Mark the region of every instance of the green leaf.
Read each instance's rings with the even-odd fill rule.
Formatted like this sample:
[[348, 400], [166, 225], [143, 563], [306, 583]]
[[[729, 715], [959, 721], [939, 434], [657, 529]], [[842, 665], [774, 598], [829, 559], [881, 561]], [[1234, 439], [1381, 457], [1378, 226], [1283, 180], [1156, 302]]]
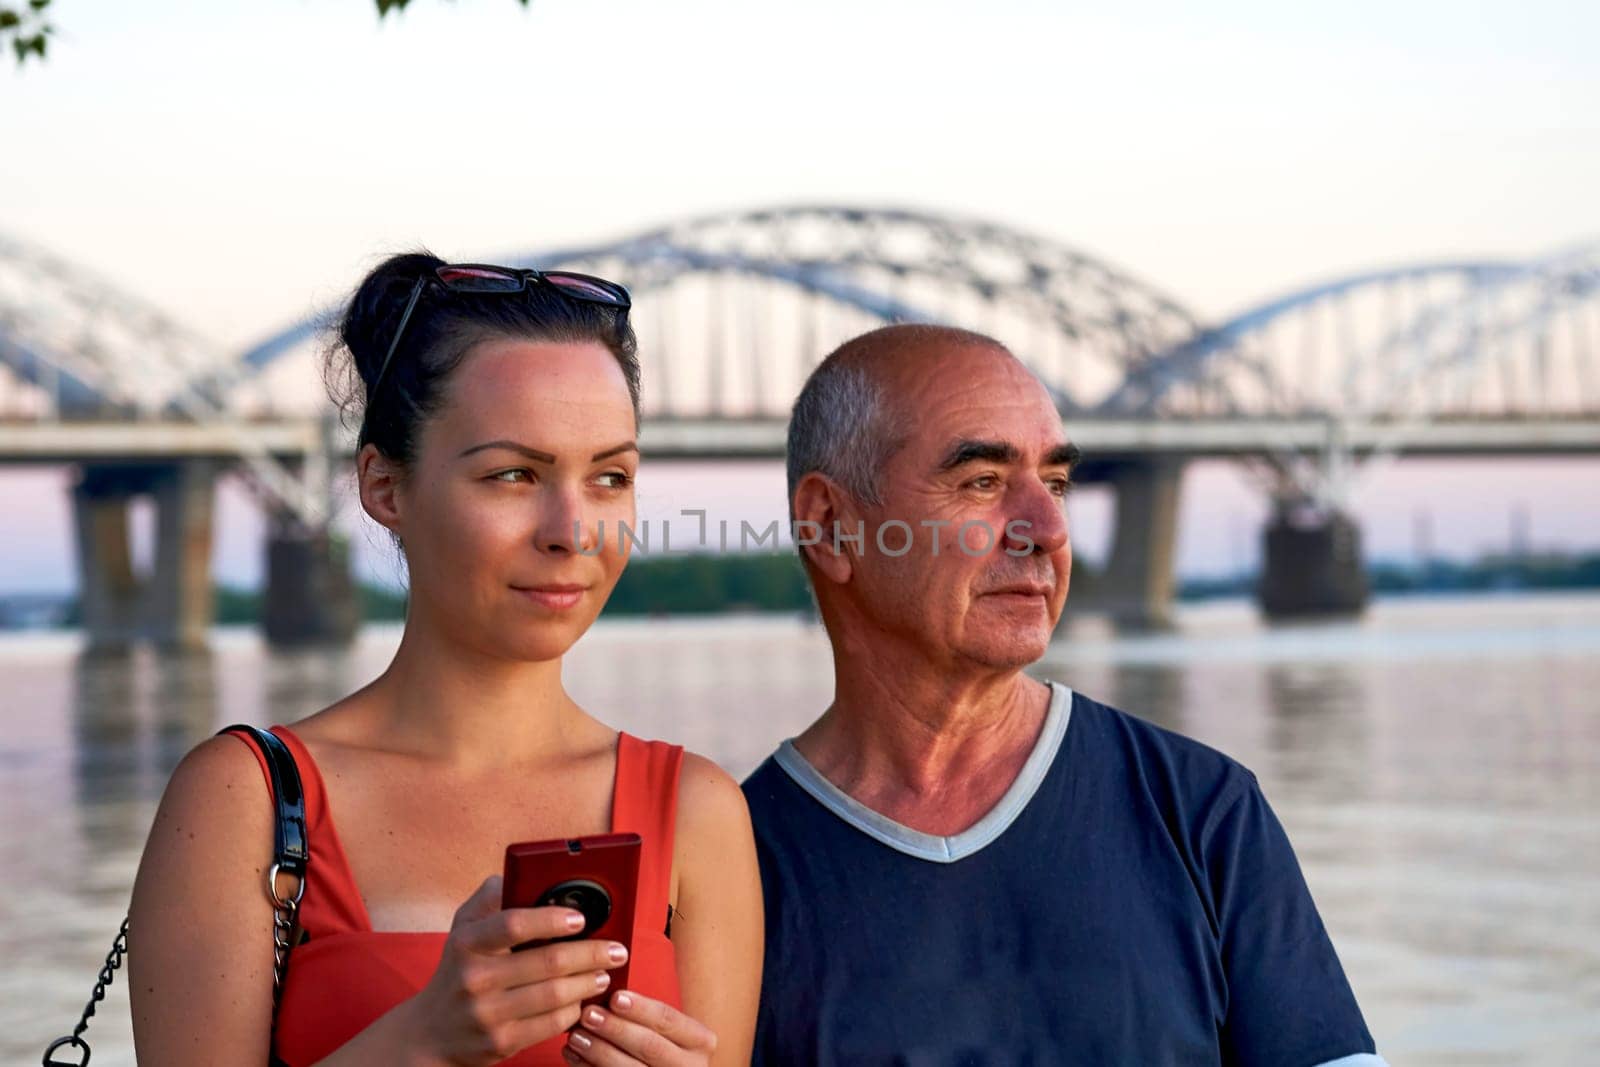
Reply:
[[42, 59], [46, 56], [46, 44], [45, 39], [41, 34], [27, 37], [19, 36], [13, 40], [13, 46], [20, 67], [25, 62], [29, 54], [34, 53]]
[[51, 2], [51, 0], [29, 0], [29, 7], [35, 12], [43, 11]]
[[20, 17], [14, 12], [8, 9], [0, 9], [0, 30], [12, 29], [16, 27], [20, 24]]

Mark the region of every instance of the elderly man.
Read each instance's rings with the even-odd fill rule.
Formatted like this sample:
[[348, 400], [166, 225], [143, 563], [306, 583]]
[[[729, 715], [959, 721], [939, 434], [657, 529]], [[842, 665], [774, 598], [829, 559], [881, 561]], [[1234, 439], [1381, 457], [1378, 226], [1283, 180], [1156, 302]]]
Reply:
[[835, 657], [835, 699], [821, 717], [759, 767], [744, 785], [755, 827], [768, 909], [765, 976], [755, 1057], [758, 1064], [1242, 1064], [1293, 1067], [1382, 1064], [1285, 836], [1249, 771], [1213, 750], [1022, 672], [1045, 652], [1067, 595], [1072, 556], [1063, 501], [1077, 454], [1044, 387], [997, 341], [961, 330], [894, 325], [849, 341], [817, 367], [795, 405], [787, 445], [790, 500], [804, 560]]

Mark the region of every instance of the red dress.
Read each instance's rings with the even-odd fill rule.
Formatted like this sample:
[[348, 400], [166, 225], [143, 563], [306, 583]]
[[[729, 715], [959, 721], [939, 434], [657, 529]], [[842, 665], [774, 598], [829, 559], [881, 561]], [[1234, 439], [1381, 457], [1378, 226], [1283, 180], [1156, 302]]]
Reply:
[[[330, 816], [322, 778], [306, 747], [288, 727], [271, 728], [291, 749], [303, 781], [310, 853], [307, 882], [299, 910], [301, 942], [292, 950], [274, 1028], [273, 1053], [290, 1067], [307, 1067], [326, 1057], [402, 1001], [421, 991], [436, 969], [447, 934], [443, 932], [374, 932]], [[673, 945], [666, 935], [681, 747], [639, 739], [625, 733], [619, 735], [611, 832], [635, 832], [642, 836], [639, 893], [631, 951], [629, 987], [642, 994], [680, 1006]], [[502, 1062], [510, 1067], [566, 1066], [559, 1053], [567, 1038], [559, 1034]], [[263, 755], [251, 744], [264, 773], [268, 774]]]

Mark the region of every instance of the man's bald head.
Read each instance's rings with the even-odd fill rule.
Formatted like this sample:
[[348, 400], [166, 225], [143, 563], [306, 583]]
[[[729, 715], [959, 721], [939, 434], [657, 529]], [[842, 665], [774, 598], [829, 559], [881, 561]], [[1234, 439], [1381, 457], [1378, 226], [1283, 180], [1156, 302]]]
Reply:
[[1010, 351], [992, 337], [959, 328], [927, 324], [896, 324], [875, 329], [845, 342], [827, 356], [809, 376], [792, 410], [786, 447], [788, 492], [791, 503], [800, 480], [813, 470], [823, 473], [868, 505], [880, 503], [879, 472], [904, 441], [912, 415], [897, 402], [909, 379], [926, 373], [946, 354], [982, 348], [1012, 360]]
[[817, 368], [818, 372], [831, 363], [849, 364], [870, 368], [876, 372], [892, 373], [906, 369], [914, 370], [947, 351], [985, 348], [1010, 356], [1009, 350], [993, 337], [961, 328], [934, 324], [903, 323], [884, 326], [860, 335], [840, 345]]

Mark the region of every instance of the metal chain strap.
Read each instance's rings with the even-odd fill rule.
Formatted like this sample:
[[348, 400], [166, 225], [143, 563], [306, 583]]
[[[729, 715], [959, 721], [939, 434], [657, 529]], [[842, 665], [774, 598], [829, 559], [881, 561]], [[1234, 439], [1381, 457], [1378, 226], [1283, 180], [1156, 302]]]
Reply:
[[[82, 1037], [99, 1003], [104, 1000], [107, 987], [112, 984], [117, 970], [121, 968], [127, 952], [127, 939], [129, 920], [125, 917], [104, 964], [101, 968], [90, 999], [87, 1003], [79, 1021], [70, 1035], [58, 1039], [46, 1049], [42, 1061], [44, 1067], [86, 1067], [90, 1057], [90, 1049]], [[80, 1051], [82, 1058], [76, 1062], [52, 1059], [53, 1054], [63, 1047]]]
[[[87, 1067], [92, 1050], [82, 1036], [126, 957], [129, 920], [125, 917], [99, 975], [92, 994], [79, 1021], [70, 1035], [59, 1038], [46, 1049], [42, 1061], [43, 1067]], [[305, 877], [299, 877], [293, 895], [285, 897], [279, 893], [276, 882], [281, 866], [275, 862], [268, 871], [266, 882], [267, 894], [273, 906], [274, 984], [274, 1004], [280, 994], [286, 972], [299, 905], [305, 889]], [[54, 1053], [68, 1047], [82, 1056], [77, 1061], [53, 1059]]]
[[298, 877], [293, 895], [286, 898], [277, 891], [277, 878], [281, 868], [277, 862], [268, 869], [266, 883], [268, 895], [274, 910], [274, 928], [273, 932], [274, 952], [274, 993], [275, 1001], [281, 990], [286, 971], [289, 954], [293, 946], [293, 934], [299, 904], [305, 890], [305, 876]]

